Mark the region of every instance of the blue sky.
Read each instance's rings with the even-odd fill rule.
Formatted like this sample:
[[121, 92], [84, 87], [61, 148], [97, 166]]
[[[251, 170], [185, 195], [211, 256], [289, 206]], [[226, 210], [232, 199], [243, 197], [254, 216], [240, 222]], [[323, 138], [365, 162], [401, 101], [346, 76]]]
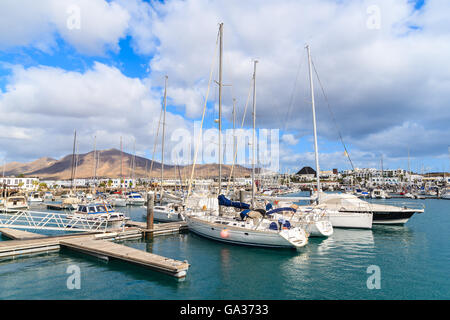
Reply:
[[[445, 70], [450, 65], [444, 55], [450, 48], [441, 40], [449, 37], [449, 25], [443, 13], [449, 6], [443, 1], [317, 1], [258, 1], [251, 3], [216, 1], [172, 1], [160, 2], [133, 0], [56, 1], [46, 0], [40, 5], [25, 5], [20, 1], [0, 4], [0, 61], [0, 111], [7, 115], [0, 124], [1, 156], [8, 161], [29, 161], [44, 156], [59, 157], [69, 153], [74, 128], [80, 131], [80, 152], [90, 151], [95, 134], [100, 148], [118, 147], [119, 136], [123, 136], [126, 150], [132, 152], [135, 138], [137, 153], [151, 157], [162, 98], [164, 74], [169, 75], [167, 137], [178, 128], [192, 129], [193, 122], [200, 119], [219, 22], [224, 22], [224, 82], [234, 87], [223, 87], [224, 129], [230, 128], [232, 98], [236, 98], [239, 122], [246, 99], [252, 73], [252, 60], [258, 57], [257, 84], [257, 127], [280, 129], [280, 155], [281, 171], [295, 171], [306, 165], [313, 165], [311, 115], [304, 43], [310, 42], [314, 61], [341, 133], [356, 167], [379, 167], [382, 155], [385, 168], [407, 167], [409, 148], [412, 169], [418, 171], [449, 171], [448, 145], [450, 112], [446, 109], [448, 94]], [[350, 168], [333, 121], [317, 80], [315, 81], [319, 142], [322, 169]], [[213, 85], [210, 93], [205, 128], [212, 128], [217, 117], [217, 86]], [[80, 10], [81, 28], [73, 30], [67, 28], [68, 10], [74, 3]], [[373, 28], [367, 23], [372, 18], [379, 19], [379, 28]], [[375, 5], [380, 16], [374, 17], [368, 8]], [[21, 30], [8, 23], [8, 19], [18, 20]], [[244, 127], [250, 128], [250, 111]], [[168, 153], [174, 143], [168, 141]]]

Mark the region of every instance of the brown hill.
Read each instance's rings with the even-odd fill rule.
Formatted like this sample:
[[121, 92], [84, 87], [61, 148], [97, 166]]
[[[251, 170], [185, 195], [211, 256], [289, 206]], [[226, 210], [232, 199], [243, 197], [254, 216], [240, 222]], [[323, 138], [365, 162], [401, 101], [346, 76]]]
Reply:
[[[119, 178], [122, 171], [122, 176], [129, 177], [143, 178], [148, 177], [160, 177], [161, 173], [161, 162], [154, 161], [152, 167], [152, 161], [143, 157], [138, 156], [134, 156], [125, 152], [121, 153], [118, 149], [110, 149], [97, 151], [98, 162], [97, 173], [97, 177]], [[11, 176], [23, 174], [25, 176], [30, 176], [48, 179], [71, 179], [72, 155], [68, 155], [58, 160], [47, 158], [41, 158], [35, 161], [28, 163], [24, 163], [12, 162], [5, 165], [5, 175]], [[92, 178], [94, 175], [94, 152], [77, 155], [77, 162], [75, 178]], [[192, 165], [178, 167], [171, 165], [164, 165], [164, 176], [167, 178], [189, 178], [192, 170]], [[218, 164], [203, 164], [201, 165], [196, 165], [195, 177], [216, 177], [218, 174]], [[249, 176], [251, 172], [250, 169], [240, 166], [235, 166], [235, 177]], [[223, 177], [227, 177], [231, 170], [231, 166], [225, 165], [222, 167]], [[134, 172], [133, 171], [133, 159], [135, 159]]]

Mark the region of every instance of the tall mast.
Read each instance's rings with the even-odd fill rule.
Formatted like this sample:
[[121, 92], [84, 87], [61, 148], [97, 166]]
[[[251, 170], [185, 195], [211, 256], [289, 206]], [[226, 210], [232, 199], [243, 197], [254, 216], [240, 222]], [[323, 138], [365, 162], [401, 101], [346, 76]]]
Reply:
[[410, 150], [408, 147], [408, 164], [409, 180], [409, 187], [411, 187], [411, 176], [410, 161]]
[[121, 159], [120, 176], [120, 184], [122, 188], [123, 172], [123, 148], [122, 135], [120, 138], [120, 145], [121, 155]]
[[254, 62], [253, 84], [253, 114], [252, 112], [253, 118], [253, 126], [252, 147], [252, 204], [252, 208], [254, 208], [255, 204], [254, 198], [255, 196], [255, 171], [256, 149], [256, 65], [258, 62], [256, 59]]
[[219, 30], [220, 45], [219, 58], [219, 96], [218, 100], [219, 106], [219, 134], [218, 138], [219, 150], [218, 154], [219, 160], [219, 186], [218, 191], [219, 195], [221, 194], [222, 184], [222, 154], [221, 150], [222, 146], [221, 147], [222, 113], [222, 66], [223, 44], [223, 23], [220, 23]]
[[162, 128], [162, 151], [161, 160], [162, 158], [161, 165], [161, 185], [160, 198], [160, 202], [162, 201], [163, 191], [164, 168], [164, 157], [165, 129], [166, 106], [167, 90], [167, 83], [168, 77], [166, 74], [165, 79], [164, 99], [163, 105], [164, 103], [164, 110]]
[[[233, 156], [236, 152], [236, 135], [235, 131], [236, 113], [236, 100], [237, 99], [233, 98]], [[233, 176], [229, 178], [233, 178], [233, 186], [235, 185], [235, 181], [234, 177], [235, 175], [233, 171]], [[228, 191], [228, 187], [227, 185], [227, 189]]]
[[307, 53], [308, 53], [309, 75], [310, 80], [311, 102], [312, 106], [313, 124], [314, 141], [315, 157], [316, 170], [317, 188], [317, 203], [319, 203], [320, 191], [320, 172], [318, 152], [317, 134], [316, 121], [315, 105], [314, 96], [314, 92], [312, 72], [312, 67], [310, 49], [309, 45], [306, 45]]
[[75, 166], [75, 161], [76, 143], [76, 129], [74, 132], [73, 150], [72, 158], [71, 175], [71, 190], [73, 191], [74, 176], [75, 170], [74, 172]]
[[94, 193], [95, 195], [96, 187], [96, 163], [97, 165], [96, 160], [96, 136], [94, 136], [94, 145], [93, 162], [94, 180], [93, 178], [94, 186]]

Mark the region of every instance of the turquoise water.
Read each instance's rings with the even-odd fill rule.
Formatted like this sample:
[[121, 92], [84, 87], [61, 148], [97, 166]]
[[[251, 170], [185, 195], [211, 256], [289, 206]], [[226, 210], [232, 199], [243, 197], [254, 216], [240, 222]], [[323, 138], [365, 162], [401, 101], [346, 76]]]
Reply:
[[[68, 251], [4, 260], [0, 260], [0, 299], [450, 299], [450, 279], [447, 274], [450, 267], [450, 200], [413, 200], [425, 203], [425, 214], [415, 214], [405, 226], [378, 226], [371, 230], [354, 230], [336, 229], [332, 237], [325, 239], [312, 238], [303, 251], [250, 248], [224, 244], [208, 240], [189, 233], [158, 237], [151, 241], [123, 241], [125, 245], [181, 260], [188, 260], [191, 265], [185, 280], [180, 282], [168, 276], [118, 261], [106, 262], [80, 254]], [[81, 273], [81, 289], [68, 290], [66, 284], [69, 274], [65, 273], [70, 264], [79, 266]], [[368, 289], [366, 283], [369, 276], [366, 269], [372, 264], [380, 267], [381, 289]], [[127, 208], [129, 215], [136, 220], [143, 220], [144, 208]]]

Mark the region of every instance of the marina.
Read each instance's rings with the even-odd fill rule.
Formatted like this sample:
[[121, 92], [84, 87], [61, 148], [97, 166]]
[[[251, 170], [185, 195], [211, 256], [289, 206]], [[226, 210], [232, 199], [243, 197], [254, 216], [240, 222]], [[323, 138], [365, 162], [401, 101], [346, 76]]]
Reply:
[[[426, 213], [415, 216], [404, 226], [377, 226], [370, 230], [356, 229], [336, 229], [333, 235], [327, 238], [311, 238], [307, 247], [301, 252], [259, 248], [249, 248], [210, 241], [189, 232], [176, 233], [158, 236], [148, 240], [140, 235], [137, 239], [121, 240], [119, 244], [181, 261], [187, 260], [191, 264], [184, 282], [175, 282], [165, 275], [129, 264], [111, 260], [106, 265], [104, 260], [70, 250], [55, 250], [33, 256], [28, 255], [0, 261], [0, 298], [7, 299], [244, 299], [250, 296], [255, 299], [439, 299], [448, 297], [450, 285], [446, 276], [446, 258], [450, 253], [447, 247], [442, 245], [450, 240], [445, 228], [450, 223], [446, 201], [432, 199], [418, 200], [426, 206]], [[82, 290], [66, 290], [65, 283], [67, 278], [66, 267], [77, 264], [82, 271]], [[379, 265], [382, 273], [381, 290], [367, 290], [367, 267], [374, 264]], [[145, 208], [129, 207], [128, 215], [145, 226], [142, 218]], [[241, 270], [255, 271], [255, 265], [258, 270], [250, 277]], [[279, 274], [269, 280], [267, 274]], [[20, 273], [11, 273], [11, 270], [20, 270]], [[4, 239], [0, 243], [13, 241]], [[32, 278], [35, 285], [29, 285]]]
[[[214, 0], [123, 0], [67, 1], [48, 0], [39, 5], [0, 4], [0, 300], [177, 300], [167, 307], [156, 302], [154, 311], [162, 311], [166, 317], [196, 315], [211, 318], [228, 315], [282, 317], [280, 310], [302, 315], [302, 305], [274, 308], [273, 300], [450, 300], [450, 154], [448, 61], [450, 37], [444, 16], [450, 7], [445, 1], [403, 0], [375, 3], [330, 0], [304, 1], [260, 1], [245, 4]], [[315, 315], [323, 309], [312, 306]]]

